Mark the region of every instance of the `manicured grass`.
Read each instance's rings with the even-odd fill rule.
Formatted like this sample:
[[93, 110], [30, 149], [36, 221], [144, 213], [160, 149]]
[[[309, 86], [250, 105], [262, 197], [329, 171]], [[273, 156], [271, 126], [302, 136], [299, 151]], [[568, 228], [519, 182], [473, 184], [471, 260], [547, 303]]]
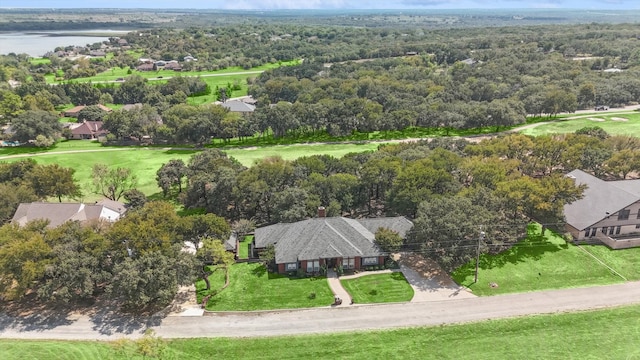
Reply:
[[32, 65], [49, 64], [51, 63], [51, 60], [48, 58], [36, 57], [38, 58], [30, 58], [29, 61]]
[[411, 300], [414, 294], [413, 290], [401, 272], [367, 275], [353, 279], [341, 280], [343, 286], [351, 296], [355, 303], [359, 304], [364, 303], [406, 302]]
[[247, 235], [249, 236], [245, 236], [243, 240], [239, 243], [238, 256], [241, 259], [245, 259], [249, 257], [249, 252], [251, 243], [253, 239], [253, 236]]
[[[245, 80], [247, 76], [258, 76], [250, 72], [263, 71], [281, 66], [286, 66], [298, 64], [300, 60], [294, 60], [277, 63], [264, 65], [248, 69], [244, 69], [238, 66], [214, 71], [186, 71], [178, 72], [171, 70], [143, 71], [132, 70], [132, 74], [128, 74], [129, 68], [123, 68], [115, 67], [91, 77], [74, 79], [71, 81], [78, 82], [96, 82], [113, 81], [119, 78], [125, 78], [132, 75], [138, 75], [145, 78], [150, 78], [184, 76], [199, 76], [215, 74], [222, 74], [244, 72], [250, 73], [245, 76]], [[48, 83], [61, 83], [66, 81], [55, 81], [54, 76], [45, 76]]]
[[208, 77], [200, 77], [204, 82], [208, 84], [212, 91], [209, 95], [205, 95], [194, 97], [189, 97], [187, 100], [188, 103], [194, 105], [208, 104], [217, 100], [217, 93], [216, 88], [226, 88], [228, 84], [232, 85], [236, 82], [240, 84], [240, 90], [232, 91], [231, 97], [238, 97], [247, 95], [248, 87], [246, 78], [259, 76], [261, 74], [237, 74], [235, 75], [214, 76]]
[[613, 250], [603, 245], [581, 245], [583, 249], [589, 252], [619, 273], [623, 276], [632, 281], [636, 280], [640, 280], [640, 248], [636, 248]]
[[[329, 306], [334, 299], [325, 277], [301, 278], [292, 278], [282, 275], [269, 273], [263, 265], [258, 263], [237, 263], [230, 268], [230, 283], [228, 287], [210, 298], [206, 306], [206, 310], [219, 311], [237, 311], [264, 310]], [[211, 281], [212, 289], [216, 290], [222, 287], [224, 281], [215, 273]], [[205, 283], [200, 279], [196, 284], [198, 291], [199, 302], [203, 295], [202, 290]]]
[[[458, 283], [468, 287], [477, 295], [492, 295], [506, 293], [535, 291], [540, 290], [610, 284], [624, 281], [577, 247], [567, 243], [559, 236], [547, 230], [544, 237], [540, 236], [540, 226], [531, 224], [528, 237], [508, 250], [496, 255], [485, 254], [481, 256], [478, 282], [474, 284], [475, 261], [471, 261], [458, 269], [452, 274], [453, 279]], [[490, 288], [489, 283], [496, 283], [498, 288]]]
[[[574, 313], [543, 315], [510, 319], [494, 320], [470, 324], [377, 331], [256, 338], [205, 338], [166, 340], [165, 357], [171, 359], [201, 359], [214, 357], [225, 359], [296, 359], [303, 358], [326, 359], [565, 359], [640, 359], [640, 305], [611, 309]], [[135, 346], [120, 346], [115, 342], [0, 340], [0, 352], [5, 360], [24, 359], [26, 354], [32, 359], [143, 359], [135, 351]]]
[[[521, 133], [534, 136], [545, 135], [557, 133], [570, 133], [585, 127], [600, 127], [610, 134], [615, 135], [628, 135], [640, 137], [640, 113], [636, 112], [628, 112], [628, 113], [616, 115], [608, 115], [604, 113], [589, 115], [583, 118], [564, 120], [547, 124], [540, 125], [533, 128], [522, 130]], [[613, 120], [613, 118], [623, 118], [628, 121]], [[605, 121], [596, 121], [592, 119], [601, 119]]]
[[[4, 148], [0, 149], [0, 161], [18, 161], [26, 157], [3, 159], [2, 156], [38, 154], [43, 155], [31, 157], [37, 162], [43, 164], [55, 164], [76, 169], [75, 177], [81, 185], [86, 201], [98, 200], [99, 196], [92, 193], [91, 168], [96, 163], [104, 163], [113, 167], [124, 167], [132, 169], [138, 180], [138, 189], [147, 195], [151, 195], [161, 191], [155, 180], [157, 170], [165, 163], [172, 159], [181, 159], [187, 163], [192, 155], [199, 150], [177, 150], [154, 147], [102, 147], [99, 143], [79, 140], [72, 140], [59, 143], [50, 149], [43, 149], [28, 147]], [[380, 144], [314, 144], [310, 145], [276, 146], [260, 148], [238, 148], [225, 150], [229, 156], [232, 156], [246, 166], [250, 166], [257, 160], [272, 156], [280, 156], [288, 161], [304, 156], [319, 154], [325, 154], [340, 157], [348, 153], [375, 150]], [[100, 150], [95, 152], [72, 153], [78, 150]]]

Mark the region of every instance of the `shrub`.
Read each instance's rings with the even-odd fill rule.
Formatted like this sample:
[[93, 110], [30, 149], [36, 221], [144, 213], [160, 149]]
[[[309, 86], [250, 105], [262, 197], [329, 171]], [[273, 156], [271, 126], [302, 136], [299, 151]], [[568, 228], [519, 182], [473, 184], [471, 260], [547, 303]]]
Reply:
[[315, 292], [311, 292], [308, 296], [309, 299], [312, 300], [316, 298], [316, 294]]

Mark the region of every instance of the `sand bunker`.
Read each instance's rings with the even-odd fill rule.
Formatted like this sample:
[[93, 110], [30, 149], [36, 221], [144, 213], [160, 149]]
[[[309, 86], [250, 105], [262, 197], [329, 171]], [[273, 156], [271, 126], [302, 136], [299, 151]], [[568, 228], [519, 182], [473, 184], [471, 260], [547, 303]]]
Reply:
[[605, 120], [606, 119], [600, 118], [589, 117], [588, 120], [600, 122], [604, 122]]
[[627, 118], [615, 117], [611, 117], [611, 120], [616, 121], [628, 121], [628, 119]]

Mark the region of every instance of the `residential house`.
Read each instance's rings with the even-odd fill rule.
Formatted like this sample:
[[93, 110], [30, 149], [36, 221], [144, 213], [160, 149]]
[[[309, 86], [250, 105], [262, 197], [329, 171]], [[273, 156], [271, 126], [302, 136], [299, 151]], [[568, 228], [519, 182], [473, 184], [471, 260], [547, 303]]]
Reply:
[[153, 63], [144, 63], [136, 67], [136, 70], [139, 71], [152, 71], [157, 70], [157, 66]]
[[177, 61], [173, 60], [168, 62], [164, 65], [164, 68], [165, 70], [182, 71], [182, 67]]
[[227, 109], [231, 112], [234, 112], [244, 114], [249, 114], [254, 112], [255, 110], [255, 105], [249, 104], [243, 101], [237, 100], [231, 100], [222, 103], [219, 105]]
[[[68, 110], [64, 111], [62, 115], [65, 117], [70, 117], [77, 118], [81, 110], [82, 110], [87, 106], [85, 105], [80, 105], [75, 107]], [[101, 109], [106, 112], [110, 112], [113, 110], [101, 104], [96, 105]]]
[[106, 53], [104, 50], [91, 50], [89, 53], [90, 56], [95, 57], [106, 57], [107, 54]]
[[106, 130], [102, 129], [103, 123], [102, 121], [86, 121], [86, 120], [81, 123], [71, 123], [69, 127], [72, 135], [70, 139], [83, 140], [94, 140], [106, 135], [108, 133]]
[[319, 217], [292, 223], [280, 223], [256, 229], [251, 251], [253, 256], [256, 256], [270, 245], [275, 247], [275, 261], [279, 273], [302, 270], [308, 273], [315, 273], [320, 271], [320, 267], [325, 266], [329, 268], [341, 265], [345, 270], [358, 270], [367, 266], [382, 265], [389, 254], [384, 252], [374, 243], [375, 233], [381, 226], [398, 232], [403, 239], [409, 230], [413, 227], [413, 223], [404, 217], [399, 217], [368, 219], [354, 219], [342, 217], [324, 217], [325, 208], [319, 208]]
[[45, 202], [21, 203], [18, 207], [11, 222], [20, 226], [24, 226], [29, 222], [36, 220], [49, 220], [48, 228], [54, 228], [68, 221], [79, 221], [83, 223], [91, 221], [102, 221], [116, 222], [126, 211], [125, 205], [119, 202], [106, 199], [94, 204], [74, 203], [49, 203]]
[[599, 241], [614, 249], [640, 246], [640, 179], [632, 180], [604, 181], [580, 170], [575, 170], [566, 175], [579, 184], [587, 185], [583, 198], [565, 206], [564, 211], [567, 232], [571, 233], [574, 239], [578, 241]]

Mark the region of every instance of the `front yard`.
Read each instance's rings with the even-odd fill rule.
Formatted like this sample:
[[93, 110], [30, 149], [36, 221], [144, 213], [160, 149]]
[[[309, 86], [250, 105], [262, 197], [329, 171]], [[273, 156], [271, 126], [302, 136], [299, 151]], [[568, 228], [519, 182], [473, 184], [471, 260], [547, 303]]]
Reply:
[[[624, 281], [575, 245], [569, 244], [561, 237], [547, 230], [544, 237], [540, 235], [540, 226], [532, 226], [528, 237], [505, 252], [495, 255], [486, 254], [481, 256], [478, 282], [474, 284], [475, 261], [471, 261], [458, 269], [451, 275], [457, 283], [468, 287], [477, 295], [492, 295], [506, 293], [536, 291], [540, 290], [610, 284]], [[640, 271], [636, 266], [631, 270], [632, 264], [640, 258], [640, 250], [633, 249], [627, 253], [622, 253], [627, 250], [618, 250], [614, 252], [590, 249], [596, 252], [604, 253], [615, 258], [617, 262], [614, 268], [619, 267], [618, 272], [625, 270], [632, 277], [640, 278]], [[490, 286], [493, 282], [497, 287]]]
[[[277, 274], [268, 273], [265, 267], [259, 263], [238, 263], [230, 267], [230, 282], [228, 287], [215, 295], [211, 296], [206, 306], [206, 310], [217, 311], [241, 311], [320, 307], [321, 306], [329, 306], [333, 301], [333, 296], [325, 277], [303, 278], [291, 278]], [[224, 274], [221, 269], [210, 276], [211, 287], [214, 293], [224, 285]], [[200, 280], [196, 283], [199, 303], [205, 295], [204, 291], [204, 281]]]
[[409, 284], [401, 272], [391, 272], [393, 273], [373, 274], [351, 279], [341, 279], [341, 283], [345, 289], [349, 293], [356, 304], [371, 303], [400, 302], [410, 301], [413, 297], [414, 293], [413, 289]]

